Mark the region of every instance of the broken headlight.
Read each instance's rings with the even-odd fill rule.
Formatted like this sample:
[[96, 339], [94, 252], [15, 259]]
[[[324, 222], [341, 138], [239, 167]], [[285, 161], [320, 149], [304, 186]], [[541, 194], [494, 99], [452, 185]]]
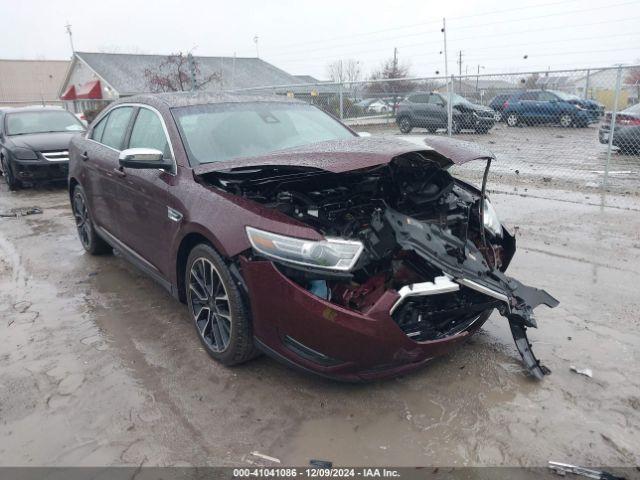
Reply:
[[502, 226], [498, 216], [494, 208], [487, 198], [484, 201], [484, 228], [497, 237], [502, 237]]
[[342, 271], [348, 271], [354, 266], [363, 250], [363, 243], [356, 241], [330, 238], [320, 241], [314, 241], [284, 236], [260, 230], [247, 226], [246, 229], [247, 235], [254, 250], [262, 255], [271, 259], [293, 264], [301, 265], [313, 268], [319, 268]]

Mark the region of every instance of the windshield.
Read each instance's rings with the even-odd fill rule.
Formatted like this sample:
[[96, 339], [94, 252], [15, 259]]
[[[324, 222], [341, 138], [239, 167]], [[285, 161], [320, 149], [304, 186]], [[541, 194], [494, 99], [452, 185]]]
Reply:
[[556, 95], [562, 100], [566, 101], [580, 99], [577, 96], [559, 91], [553, 91], [552, 93]]
[[622, 112], [631, 113], [636, 113], [640, 114], [640, 103], [639, 103], [627, 108]]
[[474, 104], [465, 98], [457, 94], [453, 93], [454, 94], [451, 94], [452, 101], [452, 105], [461, 105], [459, 104], [468, 105], [472, 105]]
[[72, 114], [64, 110], [54, 111], [35, 111], [12, 113], [6, 114], [6, 129], [7, 135], [17, 135], [56, 132], [74, 132], [83, 131], [84, 127], [80, 121]]
[[270, 102], [236, 103], [202, 105], [177, 108], [173, 110], [182, 138], [192, 165], [223, 161], [236, 158], [258, 156], [283, 149], [301, 146], [324, 141], [354, 138], [354, 134], [330, 116], [315, 107], [305, 104]]

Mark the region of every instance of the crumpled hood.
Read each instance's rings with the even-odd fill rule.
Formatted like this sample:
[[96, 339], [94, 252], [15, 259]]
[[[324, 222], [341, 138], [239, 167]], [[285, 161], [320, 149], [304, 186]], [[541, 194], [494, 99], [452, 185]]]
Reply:
[[451, 139], [446, 137], [438, 138], [431, 137], [427, 139], [420, 137], [355, 137], [351, 139], [321, 142], [294, 148], [277, 151], [263, 156], [236, 159], [199, 165], [194, 168], [194, 174], [199, 175], [211, 172], [253, 167], [280, 166], [315, 168], [335, 173], [339, 173], [377, 166], [389, 163], [394, 157], [413, 152], [420, 152], [437, 161], [444, 167], [480, 159], [495, 158], [491, 152], [470, 142]]
[[9, 138], [14, 147], [25, 148], [36, 151], [68, 150], [70, 142], [74, 135], [77, 135], [82, 132], [56, 132], [54, 133], [45, 133], [22, 135], [18, 135], [10, 136]]

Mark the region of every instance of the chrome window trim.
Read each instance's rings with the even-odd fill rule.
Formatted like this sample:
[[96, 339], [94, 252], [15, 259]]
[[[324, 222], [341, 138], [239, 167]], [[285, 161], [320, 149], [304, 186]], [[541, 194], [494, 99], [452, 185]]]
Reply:
[[[120, 103], [111, 108], [106, 108], [94, 121], [94, 126], [96, 125], [107, 115], [118, 108], [125, 107], [133, 107], [144, 108], [149, 110], [156, 114], [156, 116], [160, 119], [165, 136], [169, 146], [173, 163], [172, 171], [161, 169], [159, 170], [174, 176], [177, 176], [177, 163], [174, 150], [165, 121], [161, 113], [156, 108], [146, 104], [138, 103]], [[94, 127], [87, 131], [86, 139], [119, 153], [121, 151], [90, 138], [93, 133]]]

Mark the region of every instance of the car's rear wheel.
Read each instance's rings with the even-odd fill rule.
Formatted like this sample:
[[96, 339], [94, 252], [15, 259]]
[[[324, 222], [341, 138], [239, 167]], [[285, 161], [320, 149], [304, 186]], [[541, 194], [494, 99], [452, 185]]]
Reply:
[[84, 249], [89, 253], [93, 255], [98, 255], [112, 252], [112, 247], [99, 236], [95, 230], [84, 191], [82, 187], [78, 185], [73, 189], [72, 207], [79, 238]]
[[410, 119], [407, 117], [402, 117], [398, 122], [399, 128], [401, 132], [407, 134], [411, 132], [413, 128], [413, 126], [411, 123]]
[[453, 134], [459, 134], [462, 128], [461, 125], [457, 120], [453, 119], [451, 125], [451, 130]]
[[513, 127], [517, 126], [520, 122], [519, 116], [515, 113], [509, 113], [506, 118], [506, 122], [509, 127]]
[[8, 162], [5, 158], [2, 158], [2, 170], [5, 181], [10, 191], [14, 191], [21, 188], [21, 182], [14, 177], [10, 168]]
[[567, 128], [572, 126], [574, 122], [573, 116], [569, 114], [562, 114], [559, 119], [559, 123], [563, 128]]
[[225, 365], [233, 365], [245, 362], [256, 355], [249, 312], [240, 292], [233, 279], [232, 275], [221, 256], [210, 246], [203, 243], [193, 248], [187, 260], [185, 285], [187, 302], [199, 338], [209, 355]]

